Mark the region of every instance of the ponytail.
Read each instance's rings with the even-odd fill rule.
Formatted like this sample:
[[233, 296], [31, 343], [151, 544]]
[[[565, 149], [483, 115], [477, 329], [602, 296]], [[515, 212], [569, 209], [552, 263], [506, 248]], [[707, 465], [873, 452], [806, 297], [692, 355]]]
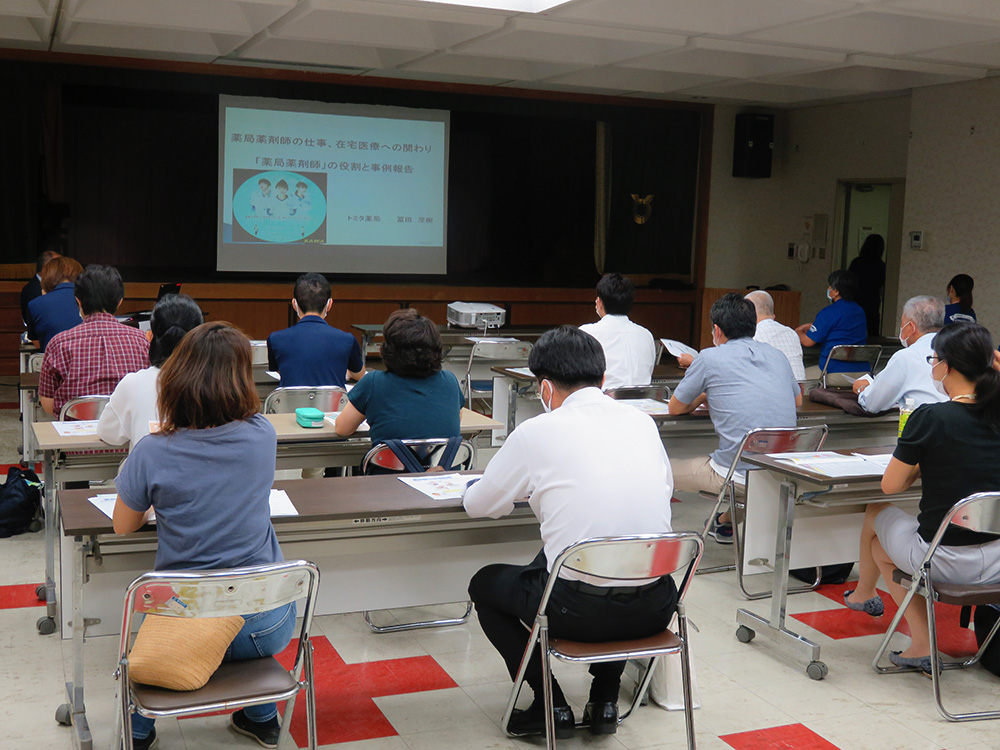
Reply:
[[974, 384], [976, 401], [969, 407], [976, 413], [995, 431], [1000, 432], [1000, 364], [991, 335], [985, 327], [972, 323], [952, 323], [941, 329], [932, 342], [932, 347], [939, 358]]
[[152, 314], [150, 324], [152, 338], [149, 348], [149, 359], [152, 366], [161, 367], [187, 333], [194, 328], [203, 323], [203, 315], [196, 302], [186, 295], [180, 294], [166, 295], [157, 302]]
[[975, 382], [975, 392], [976, 398], [975, 409], [993, 430], [1000, 432], [1000, 371], [995, 370], [992, 364]]
[[973, 312], [973, 295], [974, 281], [972, 277], [967, 274], [958, 274], [951, 279], [949, 285], [954, 291], [959, 300], [961, 313], [970, 314]]

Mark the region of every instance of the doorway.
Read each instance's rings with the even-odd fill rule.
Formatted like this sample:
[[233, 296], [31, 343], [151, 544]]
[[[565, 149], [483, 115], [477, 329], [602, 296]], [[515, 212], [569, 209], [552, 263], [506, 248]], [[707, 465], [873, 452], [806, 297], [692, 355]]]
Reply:
[[[900, 180], [853, 180], [838, 182], [838, 213], [841, 220], [836, 222], [839, 232], [840, 263], [839, 268], [848, 269], [858, 259], [853, 269], [859, 272], [863, 293], [867, 286], [870, 301], [866, 305], [863, 299], [858, 300], [870, 315], [869, 336], [892, 335], [895, 331], [897, 314], [899, 269], [901, 248], [904, 182]], [[881, 272], [882, 266], [875, 260], [858, 260], [861, 249], [870, 235], [879, 235], [885, 243], [880, 259], [884, 266], [884, 276]]]

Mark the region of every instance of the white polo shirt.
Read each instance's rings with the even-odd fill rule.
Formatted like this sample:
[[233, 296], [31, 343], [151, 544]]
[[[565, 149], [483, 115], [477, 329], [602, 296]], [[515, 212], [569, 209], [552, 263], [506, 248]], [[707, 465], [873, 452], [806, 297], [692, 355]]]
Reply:
[[605, 389], [634, 385], [650, 385], [656, 352], [653, 336], [647, 329], [634, 323], [625, 315], [608, 315], [604, 316], [599, 322], [581, 325], [579, 329], [593, 336], [601, 343], [606, 358]]
[[791, 328], [779, 323], [773, 319], [763, 319], [757, 323], [754, 337], [756, 341], [769, 344], [783, 353], [789, 361], [794, 375], [797, 380], [805, 380], [805, 372], [802, 345], [797, 333]]
[[[626, 403], [613, 400], [594, 386], [573, 392], [559, 408], [525, 421], [514, 430], [487, 466], [481, 480], [467, 489], [463, 501], [469, 516], [498, 518], [512, 512], [515, 502], [528, 496], [530, 507], [539, 519], [548, 570], [564, 548], [590, 537], [658, 533], [671, 531], [672, 472], [659, 432], [652, 418]], [[617, 585], [614, 581], [591, 580], [596, 585]]]
[[937, 332], [931, 332], [923, 335], [909, 347], [899, 350], [891, 357], [884, 370], [874, 377], [873, 382], [858, 395], [858, 402], [867, 412], [878, 413], [904, 404], [906, 398], [914, 398], [914, 406], [947, 401], [948, 397], [938, 392], [932, 383], [931, 366], [925, 359], [933, 352], [931, 344]]
[[151, 421], [158, 422], [159, 418], [157, 408], [159, 368], [154, 366], [125, 375], [115, 388], [106, 407], [103, 411], [98, 423], [97, 434], [104, 441], [112, 445], [129, 444], [129, 451], [143, 437], [149, 434]]

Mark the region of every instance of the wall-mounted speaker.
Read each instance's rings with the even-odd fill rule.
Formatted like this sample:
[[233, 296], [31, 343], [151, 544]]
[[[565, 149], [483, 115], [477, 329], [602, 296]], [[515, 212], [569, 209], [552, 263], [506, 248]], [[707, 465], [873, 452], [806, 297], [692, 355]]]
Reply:
[[746, 113], [736, 115], [732, 173], [734, 177], [767, 178], [771, 177], [773, 147], [774, 116], [769, 114]]

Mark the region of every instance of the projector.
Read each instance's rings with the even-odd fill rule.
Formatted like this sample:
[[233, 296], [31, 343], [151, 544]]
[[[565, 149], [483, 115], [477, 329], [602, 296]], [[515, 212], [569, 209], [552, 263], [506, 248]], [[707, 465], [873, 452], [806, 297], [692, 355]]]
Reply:
[[482, 328], [499, 327], [504, 324], [506, 310], [493, 304], [482, 303], [452, 302], [447, 308], [447, 321], [449, 325], [470, 328]]

